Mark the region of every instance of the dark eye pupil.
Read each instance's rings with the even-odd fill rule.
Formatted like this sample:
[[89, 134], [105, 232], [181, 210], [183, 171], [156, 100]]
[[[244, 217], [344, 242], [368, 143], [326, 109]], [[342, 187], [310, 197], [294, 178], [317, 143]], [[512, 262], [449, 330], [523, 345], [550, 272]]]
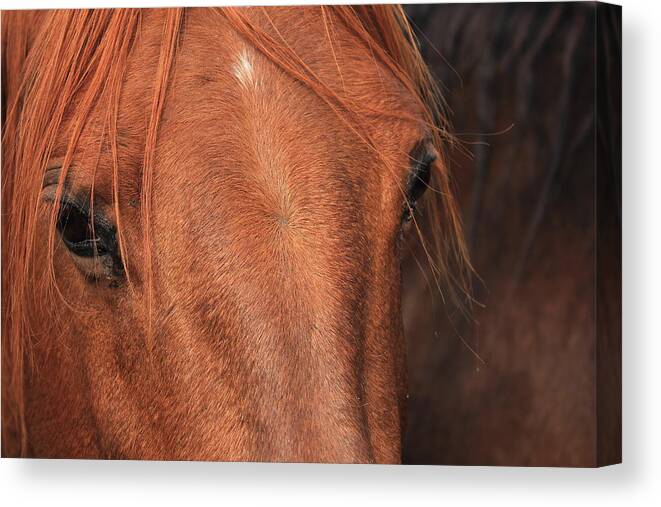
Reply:
[[91, 229], [88, 218], [73, 206], [65, 205], [59, 215], [58, 220], [58, 229], [66, 241], [70, 243], [79, 243], [91, 238]]
[[411, 220], [417, 207], [417, 202], [424, 193], [429, 187], [432, 169], [432, 165], [436, 158], [436, 152], [427, 140], [420, 140], [409, 154], [410, 159], [412, 163], [406, 186], [406, 201], [402, 218], [405, 223]]
[[63, 203], [58, 216], [57, 227], [64, 242], [71, 252], [82, 257], [93, 257], [95, 254], [100, 256], [106, 254], [107, 250], [102, 240], [95, 234], [88, 214], [76, 206], [71, 204]]
[[422, 196], [429, 185], [431, 170], [431, 161], [418, 166], [411, 176], [411, 180], [409, 184], [409, 192], [408, 196], [411, 203], [414, 203]]

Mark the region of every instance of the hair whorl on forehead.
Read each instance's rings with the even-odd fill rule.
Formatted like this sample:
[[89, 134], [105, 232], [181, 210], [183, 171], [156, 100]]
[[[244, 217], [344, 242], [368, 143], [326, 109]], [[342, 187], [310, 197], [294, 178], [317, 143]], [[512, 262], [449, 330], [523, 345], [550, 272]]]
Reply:
[[[56, 201], [61, 197], [65, 178], [80, 136], [93, 108], [105, 111], [103, 132], [112, 154], [112, 180], [113, 202], [121, 255], [127, 257], [121, 226], [117, 145], [117, 121], [122, 84], [131, 50], [139, 36], [142, 14], [140, 10], [113, 9], [105, 10], [23, 11], [2, 13], [2, 209], [3, 215], [2, 240], [2, 412], [3, 455], [15, 455], [27, 452], [24, 387], [34, 323], [47, 318], [44, 302], [36, 300], [35, 287], [42, 283], [45, 271], [53, 288], [55, 280], [52, 262], [57, 206], [53, 210], [50, 220], [48, 266], [35, 266], [35, 252], [44, 245], [36, 236], [38, 206], [43, 177], [57, 137], [66, 117], [68, 143], [62, 166]], [[399, 6], [319, 7], [323, 20], [342, 23], [371, 49], [372, 54], [396, 76], [422, 106], [439, 152], [442, 142], [449, 142], [448, 129], [440, 109], [440, 96], [419, 52], [407, 19]], [[154, 159], [160, 118], [164, 105], [185, 14], [182, 9], [169, 9], [165, 12], [160, 54], [153, 86], [153, 95], [143, 159], [142, 196], [146, 298], [148, 311], [151, 316], [151, 250], [149, 218]], [[445, 165], [440, 163], [434, 176], [435, 198], [425, 200], [430, 207], [427, 217], [434, 219], [433, 249], [427, 249], [435, 278], [445, 278], [450, 292], [454, 286], [466, 295], [470, 269], [462, 237], [459, 217], [452, 195]], [[379, 151], [362, 128], [363, 121], [338, 90], [329, 89], [286, 44], [252, 25], [240, 9], [227, 8], [218, 11], [246, 39], [288, 73], [311, 88], [372, 150]]]

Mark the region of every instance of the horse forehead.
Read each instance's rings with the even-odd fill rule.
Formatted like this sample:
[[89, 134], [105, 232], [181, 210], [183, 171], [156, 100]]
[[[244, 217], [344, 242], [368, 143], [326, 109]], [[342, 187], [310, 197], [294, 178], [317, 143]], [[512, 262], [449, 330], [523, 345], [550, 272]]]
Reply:
[[[416, 108], [409, 94], [388, 68], [375, 57], [373, 50], [336, 20], [330, 19], [331, 14], [323, 15], [319, 9], [306, 7], [280, 7], [268, 9], [246, 8], [241, 11], [258, 29], [262, 31], [284, 50], [294, 67], [304, 67], [306, 73], [326, 87], [349, 101], [366, 104], [375, 101], [393, 110], [404, 109], [410, 112]], [[239, 86], [243, 91], [287, 73], [257, 49], [219, 13], [205, 9], [191, 9], [187, 15], [178, 66], [181, 73], [188, 76], [190, 89], [221, 87], [227, 90]], [[288, 76], [290, 87], [296, 86], [294, 77]]]
[[[356, 138], [356, 134], [310, 87], [299, 82], [248, 41], [219, 13], [204, 9], [193, 9], [187, 13], [168, 90], [168, 96], [159, 126], [157, 172], [161, 175], [174, 175], [182, 187], [190, 188], [191, 183], [215, 183], [214, 188], [236, 188], [238, 182], [264, 186], [267, 198], [277, 204], [285, 218], [291, 207], [290, 194], [307, 192], [322, 179], [329, 183], [340, 180], [344, 189], [366, 188], [365, 184], [380, 185], [380, 178], [368, 178], [368, 171], [379, 165], [375, 154]], [[415, 112], [413, 103], [387, 68], [377, 62], [369, 49], [342, 29], [339, 23], [333, 23], [333, 46], [324, 31], [323, 18], [308, 8], [276, 9], [270, 20], [277, 25], [283, 46], [295, 52], [325, 86], [359, 107], [374, 105], [392, 112]], [[159, 18], [145, 18], [141, 47], [132, 62], [127, 87], [120, 126], [129, 131], [132, 125], [141, 125], [138, 112], [151, 108], [150, 78], [144, 80], [144, 73], [157, 61], [161, 35]], [[419, 135], [420, 124], [408, 122], [391, 127], [386, 119], [370, 117], [363, 125], [379, 148], [381, 160], [399, 161]], [[245, 9], [249, 16], [261, 29], [268, 30], [268, 23], [258, 9]]]
[[[205, 148], [211, 150], [210, 158], [220, 155], [213, 149], [236, 148], [249, 144], [258, 149], [271, 147], [271, 158], [285, 159], [287, 145], [300, 148], [308, 141], [319, 143], [347, 127], [342, 121], [309, 86], [300, 83], [238, 33], [221, 14], [202, 9], [193, 9], [187, 16], [163, 120], [163, 139], [174, 141], [182, 136], [190, 139], [192, 130], [196, 132], [194, 141], [203, 153]], [[277, 24], [283, 47], [294, 52], [326, 87], [359, 107], [369, 106], [371, 100], [390, 111], [405, 110], [412, 113], [411, 104], [399, 83], [384, 66], [379, 66], [368, 49], [357, 40], [352, 40], [335, 22], [333, 47], [324, 30], [323, 20], [309, 9], [276, 9], [269, 22]], [[364, 124], [375, 141], [385, 146], [392, 146], [392, 139], [379, 139], [387, 133], [398, 129], [385, 129], [385, 120], [372, 118]], [[268, 29], [260, 10], [246, 9], [252, 20]], [[353, 152], [356, 143], [335, 143], [336, 149], [345, 148]]]

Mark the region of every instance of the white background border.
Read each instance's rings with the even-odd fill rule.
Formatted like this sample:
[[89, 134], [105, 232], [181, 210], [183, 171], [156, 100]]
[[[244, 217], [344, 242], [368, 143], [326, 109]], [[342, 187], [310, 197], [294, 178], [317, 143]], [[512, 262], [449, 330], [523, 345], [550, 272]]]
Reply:
[[[210, 502], [281, 505], [336, 505], [360, 503], [388, 505], [481, 505], [496, 506], [633, 505], [658, 505], [661, 498], [661, 423], [660, 394], [661, 329], [659, 325], [660, 304], [661, 216], [661, 107], [661, 1], [623, 0], [623, 204], [623, 280], [624, 464], [603, 469], [548, 469], [475, 467], [292, 465], [205, 463], [184, 463], [23, 460], [0, 460], [0, 503], [7, 506], [39, 504], [54, 505], [110, 505], [157, 504], [164, 506]], [[187, 0], [89, 1], [0, 1], [1, 8], [210, 5], [248, 3], [224, 0], [216, 2]], [[269, 2], [258, 0], [256, 4], [313, 3], [320, 2]]]

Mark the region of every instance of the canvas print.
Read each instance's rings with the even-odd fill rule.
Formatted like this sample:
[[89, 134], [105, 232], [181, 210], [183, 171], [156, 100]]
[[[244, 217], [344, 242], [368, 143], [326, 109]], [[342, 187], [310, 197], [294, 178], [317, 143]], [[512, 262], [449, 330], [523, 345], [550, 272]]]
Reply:
[[606, 3], [447, 4], [2, 11], [2, 457], [533, 466], [600, 466], [621, 461], [621, 8]]

